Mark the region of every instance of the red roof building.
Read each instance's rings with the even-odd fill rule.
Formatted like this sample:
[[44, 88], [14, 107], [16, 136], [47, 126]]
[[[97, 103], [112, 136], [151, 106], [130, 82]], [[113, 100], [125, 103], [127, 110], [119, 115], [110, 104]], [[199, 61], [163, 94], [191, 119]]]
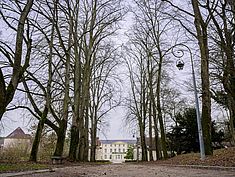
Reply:
[[3, 143], [2, 148], [5, 149], [12, 148], [12, 147], [14, 148], [29, 149], [29, 148], [31, 144], [31, 136], [29, 134], [25, 134], [23, 130], [19, 127], [16, 129], [6, 137], [4, 138], [3, 139]]
[[19, 127], [16, 129], [5, 138], [23, 139], [27, 139], [32, 137], [28, 134], [25, 134], [23, 130]]

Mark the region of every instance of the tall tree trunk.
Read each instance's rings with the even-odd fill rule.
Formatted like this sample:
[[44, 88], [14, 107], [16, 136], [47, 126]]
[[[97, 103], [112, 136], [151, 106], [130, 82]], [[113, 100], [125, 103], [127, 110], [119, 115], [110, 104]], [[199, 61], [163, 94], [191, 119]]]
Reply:
[[162, 159], [162, 156], [160, 144], [159, 135], [157, 126], [154, 126], [155, 136], [155, 141], [156, 155], [156, 159], [158, 160]]
[[85, 146], [85, 131], [84, 127], [81, 128], [79, 128], [80, 134], [79, 144], [78, 155], [78, 160], [82, 162], [86, 161], [84, 160]]
[[228, 105], [230, 118], [229, 119], [229, 125], [231, 126], [229, 126], [231, 138], [231, 142], [232, 146], [235, 146], [235, 134], [234, 129], [235, 121], [234, 123], [235, 117], [235, 105], [234, 107], [235, 103], [234, 100], [230, 97], [228, 95]]
[[149, 160], [152, 161], [153, 161], [153, 149], [152, 151], [153, 147], [153, 143], [151, 142], [153, 142], [152, 133], [152, 111], [151, 107], [152, 109], [151, 101], [150, 99], [149, 106]]
[[[65, 84], [64, 88], [65, 88], [64, 92], [63, 107], [63, 111], [62, 120], [60, 120], [59, 127], [59, 129], [57, 133], [57, 139], [56, 148], [54, 154], [56, 156], [62, 156], [63, 154], [63, 150], [65, 141], [67, 126], [68, 116], [69, 102], [70, 96], [69, 98], [70, 84], [70, 64], [71, 66], [70, 60], [70, 56], [71, 52], [70, 51], [72, 38], [73, 24], [73, 20], [74, 19], [70, 18], [69, 35], [68, 44], [67, 48], [69, 49], [65, 51], [66, 60], [65, 65]], [[70, 15], [71, 17], [71, 14]]]
[[56, 147], [54, 152], [54, 156], [62, 156], [63, 154], [65, 140], [66, 136], [67, 124], [67, 120], [63, 119], [64, 120], [61, 120], [58, 130], [57, 132], [56, 130], [57, 138]]
[[97, 123], [96, 118], [90, 123], [92, 124], [91, 131], [91, 151], [90, 160], [91, 162], [95, 162], [96, 160], [96, 140], [97, 140], [96, 138], [97, 134], [96, 136], [97, 132]]
[[139, 126], [140, 128], [140, 135], [141, 147], [142, 153], [141, 151], [142, 155], [142, 161], [148, 161], [147, 154], [147, 153], [146, 138], [145, 140], [146, 136], [145, 138], [145, 129], [142, 123], [141, 122]]
[[36, 132], [33, 143], [31, 151], [29, 160], [35, 162], [37, 162], [37, 156], [39, 148], [39, 144], [40, 144], [41, 137], [45, 122], [47, 118], [48, 110], [47, 106], [45, 106], [44, 110], [41, 116], [41, 119], [39, 120]]
[[[86, 111], [88, 106], [89, 100], [89, 96], [90, 78], [91, 74], [90, 61], [92, 59], [88, 58], [86, 62], [85, 69], [84, 67], [83, 79], [82, 88], [83, 94], [81, 104], [79, 119], [79, 129], [80, 133], [79, 144], [79, 156], [78, 156], [80, 161], [85, 161], [85, 154], [86, 138], [89, 138], [87, 137], [86, 136], [86, 131], [89, 131], [87, 130], [86, 129]], [[88, 52], [88, 56], [90, 57], [90, 52]]]
[[158, 127], [158, 121], [157, 117], [156, 108], [155, 100], [153, 97], [153, 116], [154, 126], [155, 142], [156, 155], [156, 159], [159, 160], [162, 158], [162, 154], [161, 151], [159, 138]]
[[162, 71], [162, 67], [163, 57], [161, 51], [160, 46], [157, 46], [160, 57], [160, 60], [158, 66], [157, 84], [156, 94], [157, 104], [156, 103], [157, 109], [157, 114], [159, 122], [160, 127], [161, 139], [161, 145], [163, 153], [163, 158], [166, 159], [168, 158], [166, 145], [165, 130], [163, 120], [161, 106], [160, 98], [161, 88], [160, 90], [161, 83]]
[[153, 120], [154, 126], [155, 143], [156, 154], [156, 158], [157, 160], [161, 159], [161, 156], [159, 144], [158, 126], [157, 111], [156, 113], [157, 108], [154, 95], [153, 92], [153, 85], [154, 84], [150, 83], [150, 94], [152, 109]]
[[71, 130], [70, 129], [71, 135], [70, 141], [69, 152], [69, 160], [74, 161], [77, 159], [77, 151], [79, 139], [80, 135], [78, 130], [78, 126], [76, 124], [78, 123], [72, 123]]
[[163, 120], [160, 106], [158, 105], [160, 105], [160, 101], [157, 101], [157, 102], [158, 118], [160, 127], [161, 139], [161, 145], [163, 153], [163, 158], [166, 159], [168, 158], [166, 146], [165, 131]]
[[74, 16], [71, 15], [71, 25], [73, 30], [72, 31], [72, 37], [74, 44], [74, 55], [75, 59], [74, 74], [74, 105], [72, 106], [73, 112], [71, 131], [70, 143], [69, 152], [69, 159], [73, 161], [77, 159], [77, 151], [80, 134], [79, 132], [79, 128], [78, 121], [80, 113], [81, 95], [81, 89], [82, 83], [81, 85], [82, 79], [82, 73], [81, 54], [81, 43], [82, 41], [79, 42], [78, 37], [78, 28], [79, 16], [78, 18], [80, 4], [80, 0], [76, 0], [76, 8], [73, 9], [74, 13], [73, 14]]
[[[80, 136], [79, 141], [79, 160], [81, 161], [85, 161], [86, 149], [86, 143], [88, 136], [86, 136], [86, 132], [89, 130], [86, 130], [86, 115], [85, 115], [87, 107], [89, 106], [89, 102], [90, 98], [89, 98], [91, 74], [94, 62], [93, 53], [95, 39], [94, 38], [94, 28], [96, 20], [97, 6], [97, 0], [92, 0], [92, 12], [91, 19], [89, 23], [89, 31], [88, 36], [84, 36], [84, 48], [85, 62], [83, 71], [82, 94], [83, 94], [81, 98], [82, 98], [80, 106], [80, 112], [78, 121], [79, 125]], [[87, 42], [86, 42], [88, 40], [88, 45]]]
[[89, 147], [89, 130], [88, 132], [89, 128], [89, 117], [88, 106], [88, 102], [87, 105], [85, 117], [85, 140], [84, 155], [84, 161], [88, 162], [86, 161], [88, 161]]
[[199, 8], [199, 4], [198, 0], [191, 0], [193, 8], [195, 21], [194, 22], [196, 28], [197, 34], [197, 38], [200, 50], [201, 60], [201, 72], [202, 88], [203, 92], [202, 93], [202, 127], [204, 140], [205, 148], [205, 154], [208, 155], [212, 155], [213, 153], [212, 145], [211, 140], [211, 100], [210, 91], [209, 70], [209, 55], [208, 44], [207, 25], [203, 19]]

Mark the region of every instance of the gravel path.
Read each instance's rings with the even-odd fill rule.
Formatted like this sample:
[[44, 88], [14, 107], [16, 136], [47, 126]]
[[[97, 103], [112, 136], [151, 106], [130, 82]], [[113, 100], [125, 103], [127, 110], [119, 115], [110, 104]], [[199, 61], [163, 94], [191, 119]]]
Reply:
[[25, 177], [33, 176], [38, 177], [235, 177], [235, 171], [214, 170], [204, 169], [183, 168], [181, 167], [171, 167], [154, 165], [132, 164], [113, 164], [109, 165], [85, 165], [69, 167], [55, 169], [55, 172], [50, 172], [27, 175], [22, 175]]

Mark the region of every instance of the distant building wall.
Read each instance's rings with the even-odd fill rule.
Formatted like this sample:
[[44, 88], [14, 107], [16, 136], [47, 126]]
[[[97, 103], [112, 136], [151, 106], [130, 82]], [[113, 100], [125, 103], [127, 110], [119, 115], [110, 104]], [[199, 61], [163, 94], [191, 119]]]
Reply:
[[3, 149], [14, 148], [19, 148], [29, 150], [30, 144], [31, 144], [31, 140], [29, 139], [25, 139], [27, 138], [23, 139], [9, 138], [5, 138], [4, 141], [3, 145]]
[[112, 162], [123, 162], [125, 161], [125, 157], [129, 146], [134, 144], [132, 143], [135, 143], [127, 140], [119, 141], [112, 140], [108, 140], [106, 141], [101, 141], [101, 145], [97, 150], [96, 160], [108, 160]]
[[[139, 147], [138, 151], [136, 146], [134, 149], [134, 153], [133, 157], [134, 155], [134, 160], [138, 160], [137, 159], [141, 161], [142, 159], [142, 151], [141, 147]], [[156, 156], [156, 152], [154, 149], [152, 152], [153, 156], [153, 160], [156, 161], [157, 160]], [[147, 149], [147, 154], [148, 162], [150, 158], [150, 154], [148, 150]]]

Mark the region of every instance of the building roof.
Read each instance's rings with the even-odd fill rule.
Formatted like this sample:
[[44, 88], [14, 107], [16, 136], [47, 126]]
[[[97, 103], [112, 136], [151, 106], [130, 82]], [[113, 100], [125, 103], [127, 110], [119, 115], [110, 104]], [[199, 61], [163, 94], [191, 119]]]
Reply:
[[111, 144], [119, 142], [122, 143], [132, 144], [136, 144], [136, 140], [101, 140], [99, 141], [103, 144]]
[[19, 127], [16, 129], [5, 138], [10, 138], [23, 139], [21, 138], [26, 139], [24, 138], [28, 138], [32, 137], [28, 134], [25, 134], [23, 130]]

